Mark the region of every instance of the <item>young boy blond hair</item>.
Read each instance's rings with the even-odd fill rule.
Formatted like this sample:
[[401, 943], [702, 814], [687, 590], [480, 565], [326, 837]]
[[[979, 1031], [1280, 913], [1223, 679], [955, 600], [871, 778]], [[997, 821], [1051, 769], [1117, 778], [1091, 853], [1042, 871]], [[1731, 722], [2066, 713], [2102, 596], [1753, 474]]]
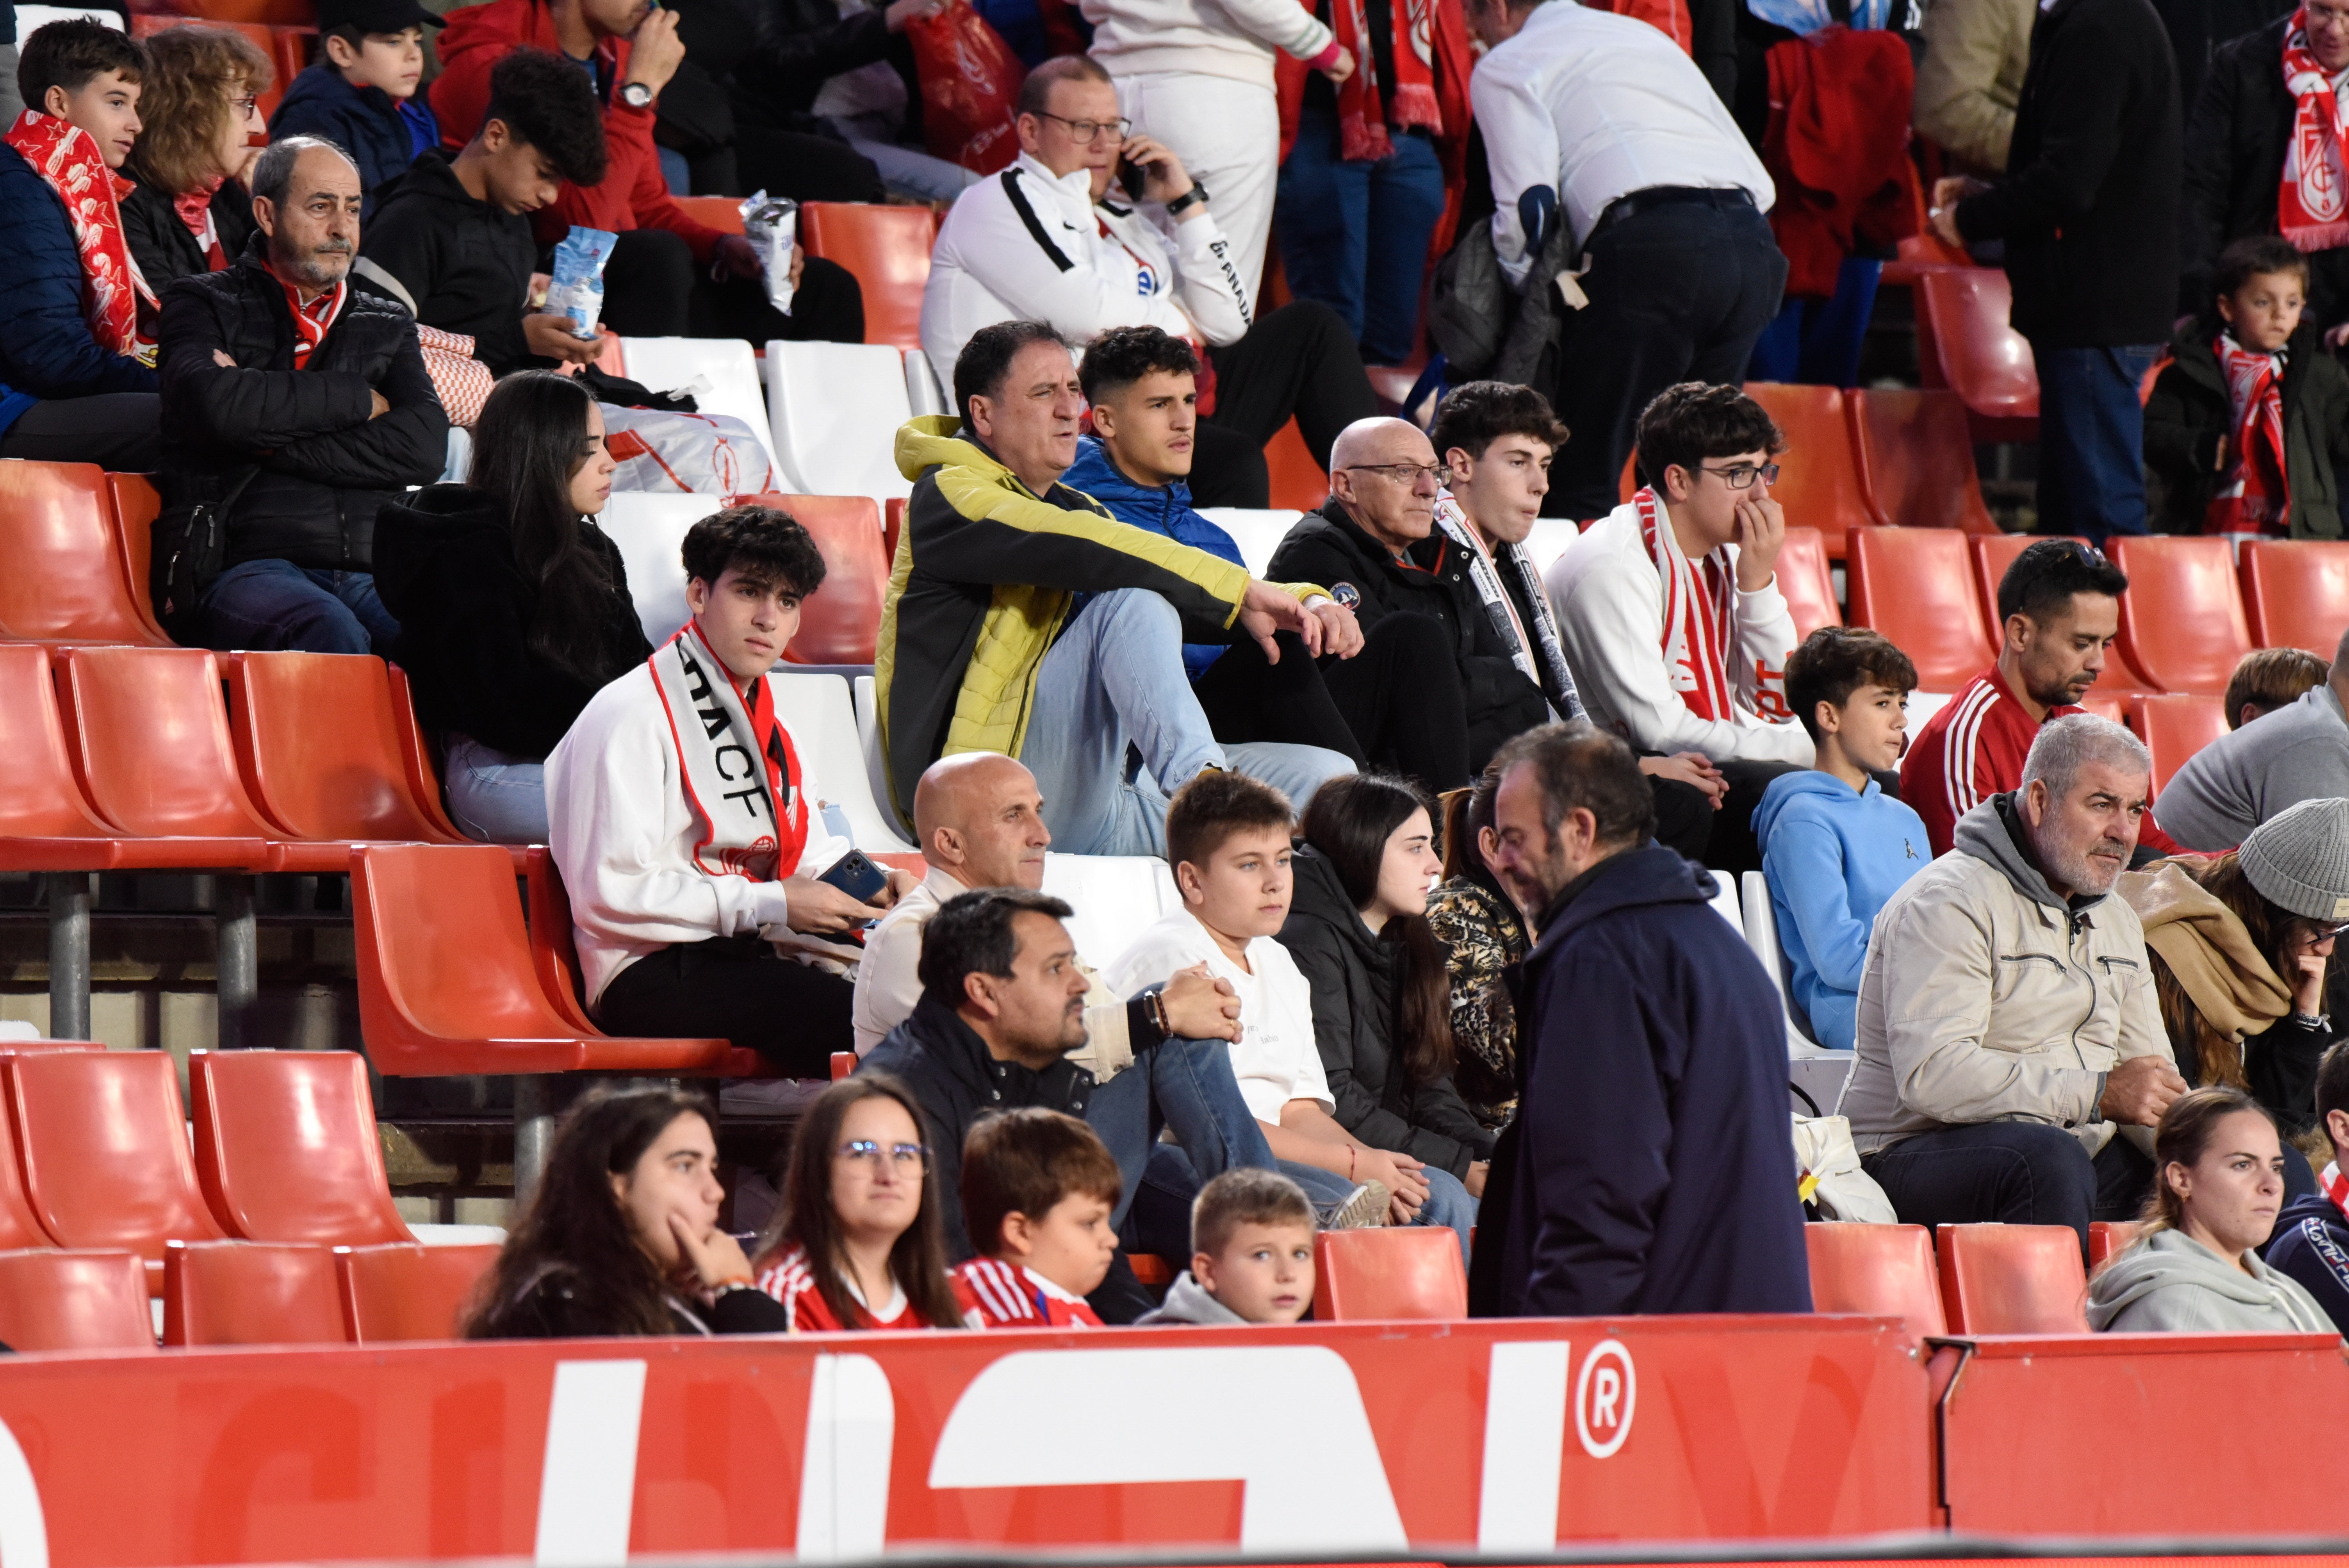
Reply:
[[1252, 1168], [1229, 1170], [1206, 1183], [1193, 1204], [1191, 1268], [1175, 1279], [1160, 1308], [1138, 1320], [1143, 1325], [1253, 1325], [1295, 1323], [1310, 1309], [1315, 1285], [1315, 1211], [1301, 1187], [1278, 1172]]
[[1031, 1106], [979, 1119], [965, 1140], [959, 1187], [968, 1236], [982, 1253], [951, 1273], [957, 1295], [986, 1327], [1100, 1326], [1102, 1322], [1084, 1300], [1106, 1277], [1118, 1244], [1110, 1219], [1123, 1185], [1119, 1167], [1099, 1138], [1084, 1121], [1061, 1112]]

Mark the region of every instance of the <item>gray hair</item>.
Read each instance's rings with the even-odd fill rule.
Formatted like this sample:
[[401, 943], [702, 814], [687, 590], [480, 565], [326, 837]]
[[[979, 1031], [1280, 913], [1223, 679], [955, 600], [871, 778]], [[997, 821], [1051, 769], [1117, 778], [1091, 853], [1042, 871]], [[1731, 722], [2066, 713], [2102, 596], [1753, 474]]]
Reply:
[[274, 140], [262, 153], [254, 169], [251, 187], [254, 197], [268, 199], [275, 207], [285, 203], [296, 161], [304, 150], [322, 149], [336, 155], [356, 169], [356, 161], [347, 150], [329, 139], [303, 133]]
[[2150, 775], [2152, 759], [2146, 745], [2120, 725], [2091, 714], [2077, 714], [2051, 719], [2041, 727], [2026, 758], [2021, 781], [2023, 786], [2044, 780], [2052, 797], [2060, 798], [2069, 793], [2085, 766], [2097, 762], [2123, 770]]

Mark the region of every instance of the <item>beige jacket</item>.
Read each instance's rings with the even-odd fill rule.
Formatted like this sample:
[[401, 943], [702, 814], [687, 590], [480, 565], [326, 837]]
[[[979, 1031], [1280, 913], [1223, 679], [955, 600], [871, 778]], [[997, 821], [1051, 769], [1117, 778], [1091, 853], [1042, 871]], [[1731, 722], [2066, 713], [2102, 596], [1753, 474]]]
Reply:
[[1916, 72], [1912, 120], [1919, 132], [1966, 162], [1992, 171], [2004, 171], [2038, 7], [2034, 0], [1933, 0], [1927, 7], [1921, 33], [1927, 47]]
[[2096, 1114], [2107, 1072], [2122, 1060], [2149, 1054], [2174, 1060], [2162, 1024], [2138, 918], [2122, 899], [2106, 895], [2070, 912], [2016, 846], [2001, 813], [2010, 798], [1999, 795], [1966, 813], [1957, 824], [1954, 847], [1899, 889], [1877, 917], [1857, 997], [1856, 1071], [1842, 1106], [1862, 1154], [1877, 1152], [1920, 1131], [1999, 1120], [2032, 1121], [2071, 1129], [2093, 1156], [2116, 1130]]

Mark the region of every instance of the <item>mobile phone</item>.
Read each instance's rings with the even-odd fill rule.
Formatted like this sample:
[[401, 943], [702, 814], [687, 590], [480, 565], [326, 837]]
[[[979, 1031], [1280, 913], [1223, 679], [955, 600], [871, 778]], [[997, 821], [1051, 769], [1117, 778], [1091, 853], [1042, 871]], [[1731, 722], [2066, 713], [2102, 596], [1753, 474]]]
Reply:
[[1133, 201], [1139, 201], [1143, 200], [1145, 181], [1145, 172], [1141, 166], [1129, 160], [1120, 162], [1117, 179]]
[[833, 887], [862, 903], [868, 903], [888, 886], [887, 873], [862, 851], [853, 848], [817, 880]]

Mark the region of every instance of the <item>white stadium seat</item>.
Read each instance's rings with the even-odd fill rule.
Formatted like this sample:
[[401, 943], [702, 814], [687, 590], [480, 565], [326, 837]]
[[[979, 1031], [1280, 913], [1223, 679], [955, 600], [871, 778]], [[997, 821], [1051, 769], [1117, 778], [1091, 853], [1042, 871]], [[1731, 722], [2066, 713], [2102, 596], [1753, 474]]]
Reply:
[[874, 804], [857, 731], [850, 687], [845, 678], [833, 673], [796, 672], [784, 665], [768, 676], [777, 716], [790, 732], [805, 777], [802, 788], [810, 798], [812, 814], [817, 803], [838, 806], [846, 817], [854, 843], [867, 853], [906, 853], [913, 850]]
[[1743, 874], [1743, 907], [1744, 933], [1749, 945], [1770, 975], [1781, 1000], [1790, 1058], [1816, 1055], [1823, 1049], [1810, 1036], [1795, 1014], [1791, 998], [1789, 965], [1777, 934], [1774, 905], [1763, 872], [1750, 870]]
[[721, 509], [722, 498], [709, 495], [617, 492], [609, 497], [597, 522], [621, 551], [631, 595], [646, 635], [656, 645], [663, 643], [689, 619], [680, 553], [682, 539], [694, 523]]
[[1579, 525], [1568, 519], [1537, 518], [1524, 545], [1537, 576], [1546, 573], [1553, 563], [1578, 537]]
[[1716, 882], [1717, 890], [1711, 905], [1744, 939], [1746, 930], [1741, 909], [1737, 880], [1725, 872], [1706, 868]]
[[1042, 891], [1068, 902], [1075, 913], [1068, 923], [1081, 959], [1098, 969], [1111, 965], [1160, 916], [1180, 906], [1181, 901], [1166, 861], [1155, 857], [1069, 855], [1050, 851], [1047, 856]]
[[1292, 510], [1257, 510], [1219, 507], [1201, 510], [1201, 514], [1223, 528], [1240, 548], [1243, 561], [1252, 575], [1261, 578], [1268, 574], [1272, 555], [1301, 514]]
[[910, 412], [915, 418], [959, 412], [950, 406], [949, 396], [924, 350], [905, 350], [904, 373]]
[[767, 345], [765, 366], [775, 449], [791, 493], [812, 495], [872, 496], [878, 504], [910, 495], [912, 486], [896, 470], [893, 450], [898, 428], [912, 417], [906, 388], [906, 371], [899, 350], [889, 346], [773, 342]]
[[856, 676], [853, 680], [854, 708], [871, 796], [882, 818], [907, 840], [914, 837], [910, 827], [891, 804], [885, 761], [881, 747], [881, 736], [877, 717], [877, 686], [874, 676]]
[[[761, 387], [757, 360], [749, 344], [741, 340], [671, 337], [633, 337], [621, 340], [624, 375], [655, 391], [691, 390], [699, 413], [733, 418], [748, 426], [772, 459], [773, 453], [770, 418]], [[761, 487], [745, 485], [745, 494]]]
[[1916, 690], [1908, 696], [1905, 708], [1907, 735], [1913, 740], [1938, 712], [1952, 699], [1952, 694], [1930, 694]]

